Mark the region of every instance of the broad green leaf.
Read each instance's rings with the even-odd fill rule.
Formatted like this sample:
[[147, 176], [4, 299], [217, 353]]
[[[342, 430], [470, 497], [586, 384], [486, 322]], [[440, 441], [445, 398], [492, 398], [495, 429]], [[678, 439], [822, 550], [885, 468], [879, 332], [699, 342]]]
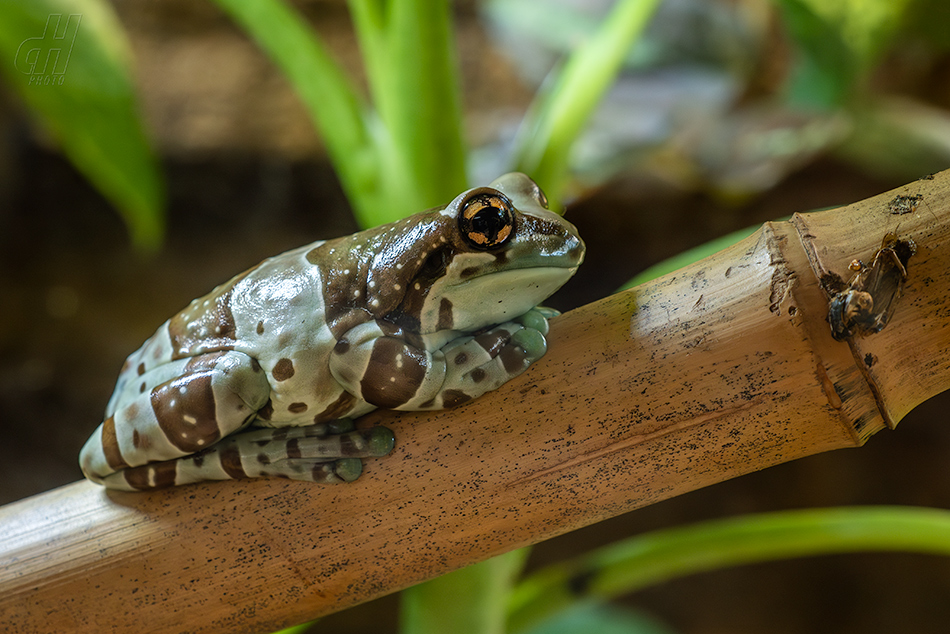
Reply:
[[466, 187], [465, 156], [462, 129], [460, 87], [452, 25], [451, 3], [440, 0], [401, 0], [397, 2], [381, 2], [377, 0], [351, 0], [350, 4], [368, 74], [371, 92], [382, 125], [374, 130], [382, 162], [383, 178], [387, 183], [389, 213], [396, 217], [448, 202]]
[[850, 552], [887, 551], [912, 552], [950, 556], [950, 511], [941, 509], [881, 506], [819, 509], [770, 513], [712, 521], [645, 534], [614, 543], [567, 562], [541, 569], [520, 582], [512, 593], [509, 616], [509, 633], [521, 632], [580, 601], [605, 601], [670, 579], [736, 565], [798, 557]]
[[660, 0], [619, 0], [596, 33], [574, 52], [548, 88], [543, 88], [532, 105], [519, 133], [515, 155], [515, 168], [532, 176], [546, 193], [553, 209], [559, 207], [567, 175], [571, 148], [599, 102], [612, 84], [630, 48], [655, 12]]
[[400, 634], [443, 634], [447, 632], [454, 634], [504, 634], [508, 601], [511, 588], [524, 563], [528, 550], [521, 549], [498, 556], [404, 590], [401, 597]]
[[153, 249], [160, 243], [163, 232], [164, 185], [141, 123], [130, 73], [130, 54], [124, 33], [109, 4], [102, 0], [0, 0], [0, 73], [37, 117], [73, 163], [119, 210], [129, 228], [133, 242], [138, 248]]

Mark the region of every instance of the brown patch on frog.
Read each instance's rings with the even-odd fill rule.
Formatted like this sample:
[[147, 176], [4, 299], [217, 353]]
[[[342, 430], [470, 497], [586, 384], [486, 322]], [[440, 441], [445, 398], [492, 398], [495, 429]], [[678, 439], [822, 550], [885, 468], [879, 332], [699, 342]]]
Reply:
[[258, 463], [264, 465], [270, 464], [271, 461], [267, 455], [263, 453], [259, 453], [256, 458]]
[[101, 434], [100, 441], [106, 461], [109, 466], [112, 470], [117, 471], [129, 467], [122, 455], [119, 447], [115, 429], [115, 424], [114, 417], [109, 416], [101, 425]]
[[338, 398], [321, 412], [314, 416], [313, 423], [322, 423], [338, 419], [349, 413], [352, 409], [356, 401], [356, 397], [346, 391], [342, 391]]
[[302, 454], [299, 447], [299, 441], [295, 438], [291, 438], [286, 444], [285, 451], [287, 458], [292, 459], [298, 459], [302, 457]]
[[464, 352], [459, 352], [453, 360], [456, 365], [461, 365], [467, 362], [468, 358], [467, 354]]
[[450, 300], [444, 297], [440, 299], [439, 312], [439, 316], [437, 326], [437, 330], [451, 330], [454, 322], [453, 313], [453, 306]]
[[170, 460], [148, 464], [128, 469], [123, 474], [127, 483], [137, 490], [145, 490], [169, 487], [175, 484], [177, 473], [176, 461]]
[[[306, 260], [320, 268], [327, 325], [338, 340], [351, 328], [372, 318], [384, 318], [412, 332], [418, 332], [421, 312], [432, 285], [444, 275], [456, 252], [463, 248], [454, 217], [443, 216], [438, 209], [417, 214], [393, 223], [320, 244], [306, 253]], [[353, 313], [364, 312], [368, 314], [354, 321]]]
[[349, 351], [350, 347], [350, 343], [345, 339], [341, 339], [335, 344], [334, 349], [334, 353], [340, 355], [345, 354]]
[[234, 444], [230, 444], [219, 451], [220, 461], [222, 468], [229, 477], [235, 479], [239, 479], [247, 477], [247, 475], [242, 464], [240, 452]]
[[264, 334], [264, 323], [263, 321], [259, 321], [256, 327], [256, 332], [259, 336]]
[[145, 371], [146, 373], [146, 368], [144, 363], [140, 363], [137, 367], [137, 374], [140, 376], [144, 375]]
[[215, 401], [211, 383], [212, 374], [208, 371], [197, 371], [177, 377], [154, 388], [150, 395], [151, 404], [159, 426], [171, 444], [186, 453], [193, 453], [216, 442], [221, 437], [216, 418]]
[[453, 408], [472, 400], [472, 397], [459, 390], [446, 390], [442, 396], [443, 407], [447, 409]]
[[474, 383], [478, 383], [482, 381], [486, 378], [486, 371], [480, 368], [476, 368], [470, 373], [470, 377]]
[[274, 409], [271, 399], [267, 399], [269, 400], [258, 410], [257, 415], [260, 419], [269, 421], [273, 414]]
[[190, 306], [173, 317], [167, 324], [172, 346], [171, 359], [174, 360], [206, 352], [232, 350], [235, 342], [235, 324], [231, 309], [231, 296], [234, 286], [244, 275], [237, 277], [203, 297], [193, 302]]
[[513, 374], [524, 369], [525, 365], [525, 360], [527, 356], [526, 352], [518, 346], [512, 345], [508, 345], [503, 347], [499, 355], [505, 369], [509, 374]]
[[304, 412], [308, 409], [308, 404], [301, 402], [293, 402], [288, 407], [288, 412], [296, 414]]
[[184, 372], [196, 372], [204, 370], [211, 370], [215, 368], [219, 359], [226, 355], [228, 351], [218, 351], [209, 353], [197, 355], [190, 358], [183, 369]]
[[281, 358], [276, 363], [271, 373], [274, 379], [279, 382], [287, 380], [293, 377], [295, 373], [295, 369], [292, 361], [287, 358]]
[[133, 431], [132, 442], [134, 448], [139, 449], [141, 445], [141, 436], [138, 430], [134, 429]]
[[[365, 400], [378, 407], [393, 409], [411, 400], [417, 392], [425, 376], [428, 367], [425, 355], [415, 348], [395, 339], [389, 338], [381, 338], [375, 342], [371, 356], [360, 384], [360, 390]], [[401, 355], [402, 366], [397, 369], [395, 359]]]
[[497, 356], [510, 339], [510, 333], [503, 331], [490, 332], [484, 333], [475, 337], [474, 341], [479, 345], [493, 358]]

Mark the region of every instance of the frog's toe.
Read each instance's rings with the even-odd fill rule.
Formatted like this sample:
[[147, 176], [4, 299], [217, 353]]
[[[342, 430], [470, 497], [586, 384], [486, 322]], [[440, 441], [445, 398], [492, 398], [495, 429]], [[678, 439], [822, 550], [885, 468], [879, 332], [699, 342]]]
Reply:
[[531, 328], [525, 328], [514, 333], [510, 342], [523, 350], [525, 354], [525, 358], [528, 364], [532, 363], [544, 355], [547, 349], [546, 339], [541, 331]]
[[333, 469], [334, 475], [344, 482], [352, 482], [359, 478], [362, 472], [363, 466], [362, 460], [355, 458], [344, 458], [333, 463]]
[[376, 457], [388, 455], [394, 447], [395, 439], [394, 434], [389, 428], [378, 426], [370, 429], [365, 439], [369, 456]]
[[549, 328], [547, 320], [557, 316], [561, 313], [555, 309], [539, 306], [530, 310], [524, 314], [514, 319], [514, 322], [521, 324], [526, 328], [538, 331], [542, 334], [547, 334]]
[[[341, 434], [353, 431], [355, 428], [354, 422], [351, 418], [345, 417], [329, 421], [325, 425], [326, 433], [331, 434]], [[316, 425], [311, 427], [317, 427]]]

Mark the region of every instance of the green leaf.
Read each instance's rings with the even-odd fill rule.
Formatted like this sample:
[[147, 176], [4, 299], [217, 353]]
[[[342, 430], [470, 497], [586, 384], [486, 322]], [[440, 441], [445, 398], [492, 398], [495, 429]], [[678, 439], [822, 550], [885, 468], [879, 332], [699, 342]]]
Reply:
[[678, 577], [743, 564], [812, 555], [867, 551], [898, 551], [950, 555], [950, 511], [939, 509], [880, 506], [779, 512], [713, 521], [646, 534], [611, 544], [574, 560], [539, 570], [517, 585], [510, 604], [509, 632], [520, 632], [579, 601], [603, 601]]
[[508, 600], [511, 586], [522, 568], [528, 549], [521, 549], [498, 556], [404, 590], [401, 595], [400, 634], [406, 634], [504, 634]]
[[783, 11], [783, 22], [798, 50], [798, 59], [787, 86], [788, 100], [795, 105], [825, 109], [839, 106], [850, 98], [857, 83], [864, 78], [890, 43], [909, 13], [914, 0], [840, 0], [832, 2], [825, 0], [775, 0]]
[[365, 226], [376, 224], [374, 210], [378, 209], [383, 198], [380, 161], [365, 118], [366, 106], [351, 81], [332, 57], [316, 33], [297, 12], [279, 0], [213, 0], [224, 10], [253, 38], [285, 74], [304, 103], [315, 126], [320, 133], [345, 191], [361, 224]]
[[674, 631], [657, 620], [641, 612], [614, 606], [585, 603], [578, 603], [565, 610], [554, 615], [528, 630], [527, 634], [585, 634], [589, 633], [604, 634], [673, 634]]
[[612, 84], [631, 46], [642, 31], [658, 6], [660, 0], [619, 0], [596, 33], [571, 55], [563, 69], [550, 86], [539, 92], [520, 130], [515, 153], [515, 169], [531, 175], [546, 193], [553, 209], [559, 207], [567, 175], [571, 148], [585, 126], [595, 108]]
[[163, 235], [164, 185], [141, 123], [130, 73], [130, 52], [122, 29], [109, 4], [102, 0], [0, 0], [0, 53], [2, 74], [60, 146], [67, 157], [121, 212], [137, 248], [156, 249]]
[[377, 0], [351, 0], [350, 4], [368, 73], [370, 88], [382, 125], [375, 128], [376, 142], [382, 161], [390, 220], [430, 207], [446, 203], [466, 188], [465, 155], [462, 133], [461, 96], [452, 25], [451, 4], [442, 0], [404, 0], [389, 2]]
[[361, 226], [377, 225], [448, 201], [466, 187], [458, 82], [451, 26], [451, 4], [440, 0], [402, 0], [394, 3], [377, 0], [353, 0], [351, 4], [377, 110], [371, 111], [319, 38], [298, 13], [279, 0], [213, 0], [244, 27], [287, 76], [305, 104], [324, 142]]

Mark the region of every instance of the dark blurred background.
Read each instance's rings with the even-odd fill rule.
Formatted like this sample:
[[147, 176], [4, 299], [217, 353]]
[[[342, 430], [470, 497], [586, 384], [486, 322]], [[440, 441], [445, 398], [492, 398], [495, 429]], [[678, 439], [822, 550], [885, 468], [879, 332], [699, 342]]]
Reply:
[[[283, 77], [216, 8], [199, 0], [114, 0], [133, 47], [143, 114], [168, 180], [168, 237], [160, 253], [147, 257], [133, 251], [119, 216], [57, 151], [13, 93], [0, 83], [0, 503], [7, 503], [78, 480], [77, 452], [99, 421], [122, 361], [166, 318], [232, 274], [284, 249], [357, 229], [303, 107]], [[862, 87], [862, 97], [838, 109], [797, 109], [782, 94], [796, 48], [773, 5], [763, 0], [705, 2], [668, 1], [579, 146], [569, 215], [588, 243], [588, 262], [550, 304], [565, 310], [603, 297], [649, 265], [726, 233], [793, 213], [857, 201], [950, 165], [950, 59], [945, 46], [911, 24], [892, 40]], [[728, 569], [670, 582], [623, 599], [684, 633], [753, 632], [945, 632], [950, 621], [950, 560], [897, 553], [833, 556]], [[881, 432], [863, 448], [814, 456], [669, 500], [537, 545], [531, 556], [531, 568], [643, 531], [713, 518], [781, 509], [864, 504], [910, 504], [950, 508], [948, 397], [945, 393], [913, 411], [894, 432]], [[570, 45], [571, 3], [550, 3], [566, 17], [558, 23], [522, 18], [523, 2], [458, 4], [458, 33], [469, 138], [478, 146], [472, 172], [487, 179], [500, 172], [505, 148], [536, 87], [561, 48]], [[343, 1], [297, 2], [348, 69], [359, 75], [359, 59]], [[397, 601], [392, 596], [323, 619], [321, 632], [394, 632]]]

